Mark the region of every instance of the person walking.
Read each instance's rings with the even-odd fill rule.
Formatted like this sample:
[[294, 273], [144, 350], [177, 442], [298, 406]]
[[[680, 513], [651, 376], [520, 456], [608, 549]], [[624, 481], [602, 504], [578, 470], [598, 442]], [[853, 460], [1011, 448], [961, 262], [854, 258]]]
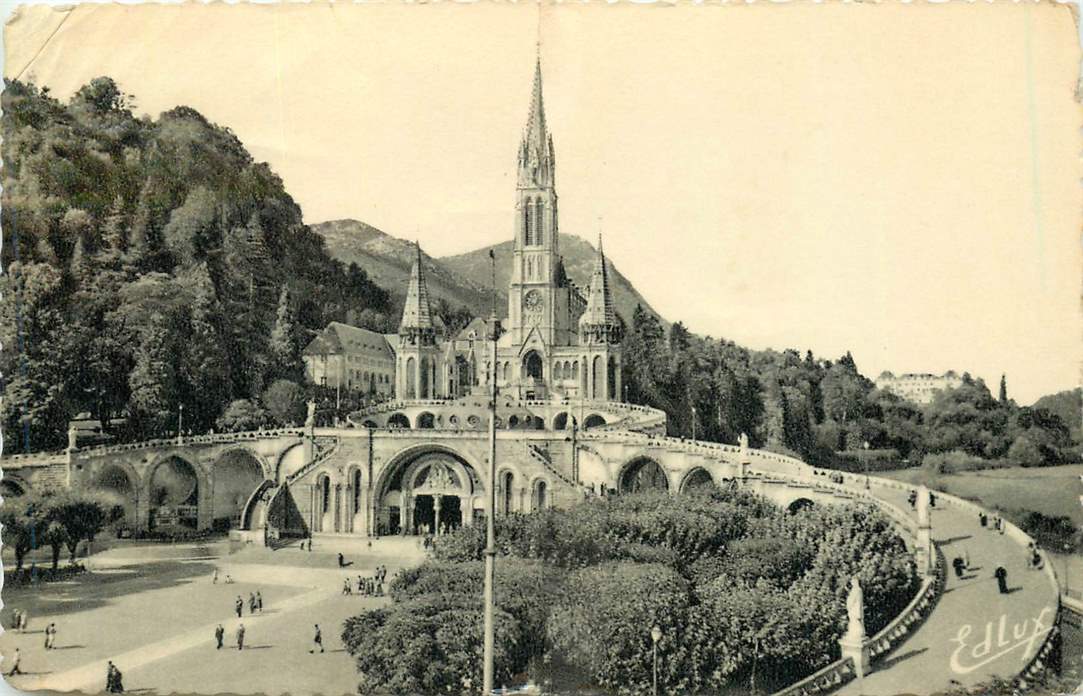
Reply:
[[981, 511], [978, 516], [979, 520], [979, 523], [982, 528], [987, 528], [988, 518], [985, 512]]
[[15, 608], [12, 612], [12, 616], [11, 627], [13, 631], [20, 631], [21, 619], [21, 610]]
[[44, 647], [47, 650], [52, 650], [55, 645], [56, 628], [55, 623], [51, 623], [47, 625], [45, 630]]
[[28, 613], [26, 610], [20, 610], [20, 620], [19, 629], [21, 633], [25, 633], [28, 627], [29, 622]]
[[348, 595], [352, 595], [352, 589], [348, 577], [344, 582], [342, 590], [342, 595], [344, 596]]
[[258, 589], [255, 594], [256, 602], [256, 608], [259, 613], [263, 614], [263, 602], [261, 593]]
[[256, 608], [256, 603], [255, 594], [250, 592], [249, 603], [249, 608], [250, 614], [255, 614]]
[[120, 670], [110, 661], [107, 668], [107, 691], [111, 693], [123, 693], [122, 674]]
[[238, 595], [235, 604], [235, 611], [238, 618], [242, 617], [244, 602], [240, 595]]
[[955, 557], [952, 562], [952, 564], [956, 577], [961, 579], [963, 576], [963, 567], [964, 563], [962, 557]]
[[1002, 566], [998, 566], [994, 574], [998, 584], [999, 594], [1007, 594], [1008, 590], [1006, 579], [1007, 577], [1007, 570]]
[[218, 624], [215, 630], [216, 648], [218, 650], [222, 649], [224, 641], [224, 628], [222, 624]]
[[324, 648], [322, 644], [322, 633], [318, 624], [315, 624], [315, 631], [313, 639], [313, 648], [309, 650], [310, 654], [314, 654], [318, 646], [319, 652], [324, 653]]
[[215, 567], [212, 577], [212, 584], [217, 584], [219, 576], [219, 572], [217, 567]]
[[243, 623], [238, 625], [236, 636], [237, 648], [239, 651], [243, 649], [244, 640], [245, 636], [245, 628]]
[[23, 674], [20, 668], [21, 657], [21, 653], [18, 647], [15, 647], [11, 657], [12, 661], [12, 665], [8, 673], [8, 676], [12, 676], [16, 674]]
[[337, 554], [338, 561], [338, 565], [341, 569], [341, 567], [345, 567], [344, 557], [342, 553], [341, 552]]

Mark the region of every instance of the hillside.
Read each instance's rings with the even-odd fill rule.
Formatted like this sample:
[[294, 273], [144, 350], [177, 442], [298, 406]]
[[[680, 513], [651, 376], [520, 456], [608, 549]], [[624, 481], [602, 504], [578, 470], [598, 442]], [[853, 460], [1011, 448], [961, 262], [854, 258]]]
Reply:
[[[309, 227], [322, 237], [328, 250], [333, 257], [346, 264], [357, 263], [375, 283], [391, 293], [395, 306], [401, 308], [408, 282], [415, 253], [413, 242], [394, 237], [360, 221], [345, 219], [314, 224]], [[491, 298], [486, 285], [479, 285], [451, 270], [440, 261], [428, 256], [422, 250], [429, 294], [434, 301], [444, 298], [452, 307], [465, 306], [477, 314], [488, 314]], [[506, 294], [500, 293], [500, 303], [506, 302]]]
[[1083, 420], [1083, 390], [1078, 388], [1044, 396], [1034, 403], [1035, 408], [1044, 408], [1059, 416], [1072, 432], [1072, 440], [1078, 443], [1083, 441], [1083, 435], [1081, 435], [1081, 420]]
[[[413, 259], [413, 243], [394, 237], [360, 221], [346, 219], [313, 224], [310, 228], [323, 237], [330, 254], [344, 263], [355, 262], [364, 269], [372, 280], [390, 292], [401, 307]], [[506, 310], [512, 244], [511, 240], [456, 256], [433, 258], [424, 254], [429, 292], [433, 300], [444, 299], [454, 307], [464, 305], [478, 315], [488, 315], [491, 302], [489, 249], [494, 250], [496, 257], [498, 312], [503, 316]], [[560, 240], [567, 273], [574, 283], [585, 289], [589, 283], [596, 252], [592, 245], [578, 237], [563, 235]], [[657, 314], [621, 272], [612, 265], [610, 278], [615, 308], [629, 323], [636, 304], [642, 304], [651, 314]]]

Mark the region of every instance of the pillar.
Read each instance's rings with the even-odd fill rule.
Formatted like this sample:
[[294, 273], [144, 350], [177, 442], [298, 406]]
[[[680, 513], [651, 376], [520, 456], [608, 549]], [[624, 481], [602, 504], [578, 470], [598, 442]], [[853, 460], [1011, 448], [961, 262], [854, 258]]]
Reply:
[[433, 495], [434, 513], [434, 534], [439, 535], [441, 522], [440, 518], [442, 495]]
[[935, 551], [931, 537], [931, 521], [929, 507], [929, 490], [923, 485], [918, 488], [917, 510], [918, 514], [917, 535], [915, 552], [918, 572], [924, 576], [928, 576], [932, 574], [934, 566], [933, 555]]
[[400, 535], [406, 536], [409, 532], [408, 525], [409, 516], [408, 515], [408, 499], [405, 492], [400, 492]]
[[866, 643], [865, 635], [857, 636], [844, 635], [839, 642], [842, 658], [850, 657], [853, 661], [856, 679], [863, 679], [871, 670], [871, 661], [870, 650]]
[[461, 525], [465, 527], [469, 525], [470, 514], [469, 514], [472, 508], [469, 497], [464, 496], [460, 496]]

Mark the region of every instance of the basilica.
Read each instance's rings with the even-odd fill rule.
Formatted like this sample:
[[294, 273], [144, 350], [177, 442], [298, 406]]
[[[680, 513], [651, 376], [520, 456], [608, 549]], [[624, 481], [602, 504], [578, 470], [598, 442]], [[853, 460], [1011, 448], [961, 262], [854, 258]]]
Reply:
[[[613, 307], [606, 263], [600, 240], [590, 283], [584, 294], [567, 276], [559, 248], [558, 200], [555, 185], [556, 160], [552, 137], [547, 129], [542, 94], [541, 61], [536, 64], [529, 114], [517, 155], [517, 180], [513, 249], [506, 319], [476, 319], [456, 335], [447, 335], [431, 310], [420, 249], [417, 248], [398, 334], [387, 338], [395, 354], [394, 395], [399, 401], [455, 399], [486, 391], [494, 374], [499, 392], [524, 401], [584, 400], [589, 401], [618, 401], [621, 393], [621, 362], [619, 326]], [[491, 337], [495, 322], [498, 334], [495, 371], [491, 358]]]

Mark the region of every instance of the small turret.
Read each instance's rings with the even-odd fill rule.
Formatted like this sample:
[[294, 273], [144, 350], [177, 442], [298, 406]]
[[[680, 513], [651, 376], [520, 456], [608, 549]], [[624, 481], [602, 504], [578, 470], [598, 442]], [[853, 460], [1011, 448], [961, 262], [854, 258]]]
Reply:
[[405, 303], [399, 329], [400, 345], [436, 345], [436, 329], [433, 319], [423, 269], [420, 246], [415, 241], [416, 255], [413, 265]]
[[616, 343], [619, 339], [617, 322], [608, 281], [608, 272], [600, 235], [599, 234], [598, 251], [587, 297], [587, 306], [579, 321], [580, 344]]

